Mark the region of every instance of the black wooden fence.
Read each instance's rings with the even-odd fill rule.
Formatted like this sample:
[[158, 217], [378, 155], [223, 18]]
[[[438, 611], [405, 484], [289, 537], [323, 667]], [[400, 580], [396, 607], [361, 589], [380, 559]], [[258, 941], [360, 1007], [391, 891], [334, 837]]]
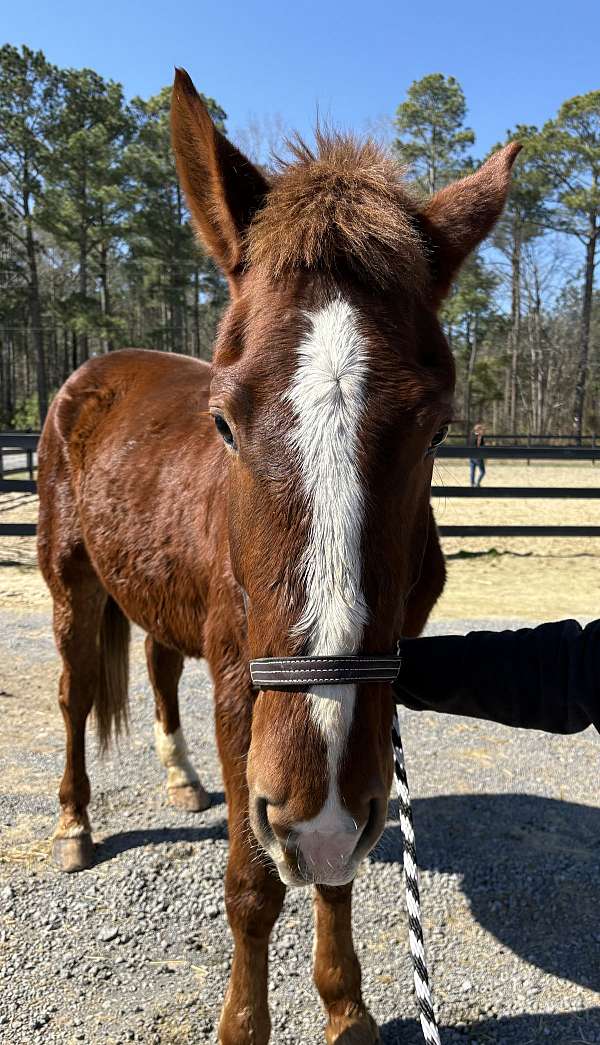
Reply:
[[[35, 494], [38, 487], [34, 478], [37, 462], [36, 451], [40, 433], [12, 433], [0, 433], [0, 495], [4, 493]], [[32, 523], [0, 523], [0, 536], [35, 536], [36, 526]], [[15, 475], [21, 475], [27, 473], [28, 478], [9, 478]]]
[[[504, 459], [533, 461], [592, 462], [600, 459], [600, 449], [594, 436], [589, 438], [584, 445], [537, 445], [529, 441], [528, 445], [490, 445], [493, 437], [486, 443], [483, 453], [486, 459]], [[600, 488], [590, 487], [495, 487], [487, 486], [482, 487], [432, 486], [432, 496], [445, 497], [483, 497], [487, 499], [508, 498], [600, 499]], [[438, 530], [443, 537], [600, 537], [600, 526], [587, 525], [583, 526], [558, 525], [554, 526], [496, 525], [441, 525]], [[442, 445], [436, 455], [441, 458], [460, 459], [470, 458], [474, 452], [473, 448], [462, 445]], [[567, 440], [572, 437], [554, 437]]]
[[[7, 492], [29, 494], [36, 493], [36, 484], [33, 477], [36, 466], [36, 451], [39, 434], [13, 433], [0, 433], [0, 495]], [[600, 457], [600, 449], [595, 436], [585, 438], [583, 445], [559, 445], [560, 441], [572, 440], [572, 437], [555, 436], [556, 445], [538, 445], [530, 440], [528, 445], [491, 445], [495, 438], [490, 436], [483, 452], [487, 459], [509, 459], [533, 461], [575, 461], [595, 463]], [[600, 487], [492, 487], [433, 486], [431, 496], [446, 498], [461, 497], [551, 499], [578, 499], [595, 500], [600, 498]], [[563, 525], [551, 526], [472, 526], [464, 525], [441, 525], [438, 530], [442, 536], [469, 537], [600, 537], [600, 525], [574, 526]], [[17, 523], [0, 523], [0, 536], [33, 536], [37, 530], [35, 524]], [[474, 450], [464, 445], [445, 444], [438, 449], [437, 456], [441, 458], [468, 459]], [[6, 477], [27, 471], [28, 479]], [[9, 464], [3, 471], [3, 463]]]

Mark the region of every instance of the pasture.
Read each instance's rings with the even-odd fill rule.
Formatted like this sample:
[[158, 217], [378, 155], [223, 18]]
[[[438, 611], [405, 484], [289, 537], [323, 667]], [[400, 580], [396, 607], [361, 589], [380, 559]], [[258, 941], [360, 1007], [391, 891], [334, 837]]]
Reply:
[[[7, 538], [0, 547], [0, 739], [2, 835], [0, 846], [0, 1035], [9, 1045], [137, 1042], [157, 1045], [216, 1040], [216, 1022], [229, 970], [231, 944], [221, 896], [227, 849], [226, 813], [213, 737], [210, 682], [202, 663], [187, 664], [182, 683], [182, 716], [192, 755], [214, 800], [206, 814], [186, 814], [167, 806], [163, 776], [152, 745], [152, 699], [144, 669], [141, 635], [136, 631], [132, 653], [132, 733], [100, 763], [90, 738], [91, 809], [98, 846], [96, 867], [77, 876], [61, 876], [48, 861], [63, 755], [63, 728], [56, 702], [58, 663], [51, 637], [50, 602], [36, 567], [32, 538]], [[414, 800], [426, 930], [444, 1043], [564, 1044], [600, 1041], [600, 973], [598, 941], [600, 814], [596, 806], [599, 740], [592, 731], [571, 739], [522, 733], [464, 719], [404, 713], [404, 736]], [[444, 540], [449, 582], [429, 627], [439, 632], [571, 616], [597, 616], [600, 585], [600, 541], [564, 539], [484, 539]], [[382, 841], [356, 882], [354, 921], [365, 995], [387, 1045], [417, 1045], [420, 1039], [414, 1014], [397, 826], [390, 820]], [[290, 890], [272, 938], [270, 981], [274, 1042], [321, 1043], [323, 1019], [309, 973], [312, 933], [309, 891]], [[592, 522], [599, 509], [595, 501], [481, 501], [436, 503], [438, 522]], [[600, 472], [589, 465], [488, 463], [487, 482], [494, 485], [594, 485]], [[7, 494], [2, 501], [2, 521], [36, 521], [36, 499]], [[467, 481], [467, 463], [443, 460], [437, 463], [434, 482], [455, 485]]]

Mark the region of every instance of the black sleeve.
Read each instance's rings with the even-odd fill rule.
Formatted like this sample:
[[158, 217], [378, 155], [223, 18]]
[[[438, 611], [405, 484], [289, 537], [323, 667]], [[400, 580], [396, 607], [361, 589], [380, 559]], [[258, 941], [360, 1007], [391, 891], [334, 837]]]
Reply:
[[600, 619], [582, 628], [574, 619], [516, 631], [470, 633], [465, 636], [443, 636], [401, 640], [402, 665], [394, 689], [399, 702], [414, 710], [430, 710], [485, 719], [512, 726], [565, 734], [579, 732], [593, 723], [600, 732]]

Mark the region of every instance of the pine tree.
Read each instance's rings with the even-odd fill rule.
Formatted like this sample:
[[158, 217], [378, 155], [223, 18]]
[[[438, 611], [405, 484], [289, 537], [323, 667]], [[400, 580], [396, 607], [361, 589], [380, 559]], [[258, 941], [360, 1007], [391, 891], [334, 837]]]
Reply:
[[[518, 373], [521, 350], [522, 318], [522, 304], [521, 300], [523, 251], [526, 245], [543, 234], [547, 216], [546, 200], [549, 188], [548, 178], [536, 161], [538, 130], [533, 126], [519, 125], [507, 135], [507, 141], [519, 141], [524, 147], [513, 170], [511, 190], [504, 212], [495, 229], [492, 242], [509, 260], [510, 274], [511, 311], [509, 341], [509, 363], [507, 375], [506, 405], [510, 432], [516, 432]], [[500, 147], [500, 142], [491, 151]]]
[[[139, 98], [133, 100], [131, 108], [136, 131], [125, 157], [129, 181], [128, 272], [139, 303], [138, 311], [143, 320], [138, 335], [143, 343], [173, 351], [185, 351], [187, 345], [192, 345], [194, 354], [207, 356], [217, 320], [227, 295], [224, 281], [196, 242], [176, 172], [170, 137], [170, 88], [164, 88], [159, 94], [145, 101]], [[224, 130], [225, 114], [213, 99], [204, 98], [213, 118]], [[149, 296], [154, 299], [150, 313], [140, 303]]]
[[475, 140], [474, 131], [464, 126], [466, 115], [466, 102], [462, 88], [455, 78], [437, 73], [432, 74], [412, 83], [408, 91], [408, 99], [398, 107], [395, 122], [398, 135], [395, 144], [395, 150], [402, 161], [410, 166], [412, 173], [420, 187], [431, 194], [465, 172], [470, 166], [466, 153]]
[[[121, 159], [131, 130], [131, 119], [125, 109], [121, 85], [104, 79], [93, 71], [68, 69], [60, 73], [60, 102], [52, 128], [53, 146], [48, 175], [51, 184], [45, 194], [42, 222], [59, 246], [72, 252], [78, 260], [78, 289], [70, 309], [72, 325], [77, 329], [79, 346], [78, 357], [80, 363], [89, 357], [89, 333], [102, 331], [108, 347], [112, 347], [110, 297], [108, 278], [108, 255], [113, 243], [120, 235], [124, 204], [124, 176]], [[96, 279], [101, 285], [101, 299], [95, 292]]]
[[577, 238], [586, 251], [583, 272], [577, 371], [573, 401], [573, 431], [579, 440], [582, 436], [585, 398], [588, 378], [591, 317], [598, 237], [600, 233], [600, 91], [594, 91], [584, 95], [576, 96], [562, 105], [556, 118], [545, 125], [537, 141], [537, 162], [551, 184], [551, 209], [550, 222], [555, 229]]
[[19, 259], [27, 289], [28, 317], [35, 354], [37, 391], [40, 422], [44, 421], [48, 405], [48, 392], [39, 272], [40, 250], [38, 214], [43, 201], [45, 180], [50, 156], [48, 130], [57, 90], [57, 70], [46, 61], [42, 51], [34, 52], [25, 46], [21, 50], [6, 44], [0, 50], [0, 202], [2, 206], [5, 235], [13, 243], [12, 256]]

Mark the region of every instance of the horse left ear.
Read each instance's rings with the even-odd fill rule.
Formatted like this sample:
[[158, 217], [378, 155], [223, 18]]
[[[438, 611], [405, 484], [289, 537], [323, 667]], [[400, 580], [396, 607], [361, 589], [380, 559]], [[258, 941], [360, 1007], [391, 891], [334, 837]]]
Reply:
[[522, 146], [514, 141], [493, 154], [477, 172], [449, 185], [432, 196], [421, 211], [420, 222], [425, 238], [431, 249], [431, 263], [433, 278], [435, 304], [439, 304], [449, 291], [452, 281], [466, 258], [489, 233], [502, 212], [509, 192], [512, 166]]
[[190, 208], [194, 225], [205, 247], [227, 276], [233, 291], [243, 263], [243, 249], [245, 232], [253, 216], [262, 205], [270, 187], [261, 173], [215, 126], [205, 105], [185, 70], [177, 69], [173, 88], [171, 110], [172, 141], [179, 178]]

